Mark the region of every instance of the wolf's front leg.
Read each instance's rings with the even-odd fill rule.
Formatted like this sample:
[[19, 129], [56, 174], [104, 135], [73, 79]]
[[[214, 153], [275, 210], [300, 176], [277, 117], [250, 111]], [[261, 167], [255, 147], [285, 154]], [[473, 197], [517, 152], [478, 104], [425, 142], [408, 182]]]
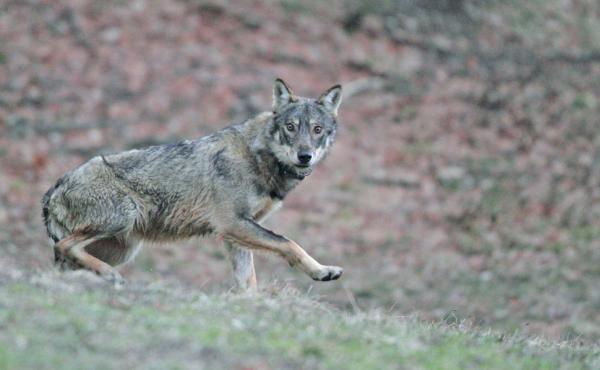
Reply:
[[328, 266], [322, 265], [313, 258], [303, 249], [298, 244], [259, 225], [251, 219], [238, 219], [236, 223], [226, 231], [223, 235], [225, 241], [236, 243], [246, 248], [271, 251], [278, 254], [284, 258], [291, 266], [299, 268], [314, 280], [323, 281], [336, 280], [342, 275], [343, 269], [336, 266]]
[[235, 245], [231, 242], [225, 242], [229, 255], [232, 266], [235, 281], [238, 289], [242, 291], [257, 291], [257, 281], [255, 271], [252, 251]]

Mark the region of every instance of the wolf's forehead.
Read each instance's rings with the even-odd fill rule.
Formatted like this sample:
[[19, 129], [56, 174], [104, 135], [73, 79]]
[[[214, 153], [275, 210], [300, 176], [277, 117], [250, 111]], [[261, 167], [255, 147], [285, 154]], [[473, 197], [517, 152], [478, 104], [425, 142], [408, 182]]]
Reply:
[[299, 121], [320, 122], [332, 120], [331, 114], [330, 114], [319, 104], [313, 101], [305, 101], [298, 103], [290, 105], [283, 113], [286, 119], [291, 120]]

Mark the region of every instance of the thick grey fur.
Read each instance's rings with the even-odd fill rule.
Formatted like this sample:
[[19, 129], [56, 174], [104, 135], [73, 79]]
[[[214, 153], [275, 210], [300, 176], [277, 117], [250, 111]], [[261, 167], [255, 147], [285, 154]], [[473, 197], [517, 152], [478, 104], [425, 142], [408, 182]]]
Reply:
[[[229, 235], [241, 235], [245, 222], [258, 223], [299, 184], [326, 155], [334, 140], [337, 129], [337, 109], [341, 100], [341, 87], [337, 85], [328, 90], [318, 99], [297, 98], [282, 80], [275, 81], [272, 112], [265, 112], [240, 124], [230, 126], [202, 138], [95, 157], [61, 177], [42, 199], [44, 220], [50, 237], [58, 246], [63, 239], [76, 234], [95, 239], [84, 247], [86, 252], [111, 266], [117, 266], [133, 258], [143, 241], [168, 241], [210, 234], [215, 234], [224, 238], [232, 255], [235, 271], [235, 257], [242, 256], [246, 271], [253, 256], [244, 248], [261, 249], [258, 242], [245, 245], [240, 238], [228, 238]], [[265, 244], [290, 242], [285, 238], [263, 228], [254, 230], [254, 234], [244, 233], [244, 237], [261, 239]], [[327, 280], [326, 272], [334, 279], [340, 276], [342, 271], [312, 271], [318, 267], [301, 268], [316, 280]], [[70, 258], [65, 248], [55, 248], [57, 262], [63, 262]], [[304, 164], [299, 161], [298, 154], [311, 155], [311, 162]], [[78, 259], [72, 266], [83, 265]], [[292, 263], [291, 259], [276, 250]], [[317, 134], [316, 125], [322, 130]]]

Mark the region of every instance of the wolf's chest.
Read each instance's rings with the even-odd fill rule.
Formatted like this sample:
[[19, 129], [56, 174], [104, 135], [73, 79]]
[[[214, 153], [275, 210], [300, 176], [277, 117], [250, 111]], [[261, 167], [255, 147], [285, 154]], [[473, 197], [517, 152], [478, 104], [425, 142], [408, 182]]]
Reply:
[[252, 206], [252, 213], [254, 220], [259, 221], [264, 219], [271, 213], [276, 210], [280, 208], [282, 204], [281, 200], [270, 198], [272, 197], [262, 197], [256, 200]]

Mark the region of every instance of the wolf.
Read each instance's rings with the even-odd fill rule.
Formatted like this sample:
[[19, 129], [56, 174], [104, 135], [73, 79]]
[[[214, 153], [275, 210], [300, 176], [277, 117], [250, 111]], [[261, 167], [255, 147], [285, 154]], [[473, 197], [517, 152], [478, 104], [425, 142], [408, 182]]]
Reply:
[[230, 257], [236, 286], [242, 290], [256, 290], [257, 284], [252, 251], [265, 251], [275, 253], [316, 281], [337, 280], [343, 273], [342, 267], [322, 265], [295, 242], [262, 226], [261, 222], [281, 205], [287, 194], [312, 172], [313, 168], [326, 156], [334, 141], [338, 127], [337, 115], [342, 96], [341, 84], [331, 87], [316, 99], [297, 97], [282, 79], [274, 82], [272, 111], [264, 112], [239, 124], [230, 126], [198, 139], [131, 150], [115, 154], [97, 156], [62, 176], [45, 194], [42, 200], [43, 218], [54, 248], [55, 263], [63, 268], [86, 268], [119, 285], [124, 281], [115, 267], [132, 260], [144, 242], [165, 242], [212, 234], [223, 240]]

